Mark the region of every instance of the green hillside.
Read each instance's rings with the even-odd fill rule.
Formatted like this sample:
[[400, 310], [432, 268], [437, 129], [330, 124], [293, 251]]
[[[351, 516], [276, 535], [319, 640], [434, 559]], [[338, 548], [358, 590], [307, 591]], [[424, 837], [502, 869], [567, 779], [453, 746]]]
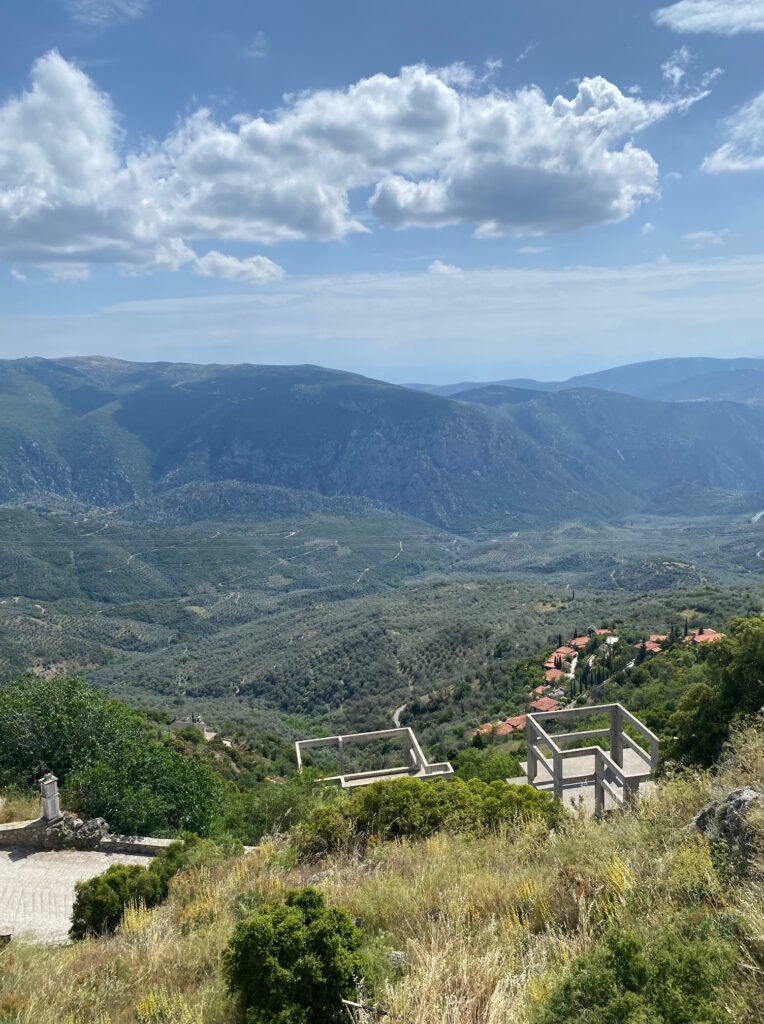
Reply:
[[[472, 392], [453, 400], [317, 367], [141, 365], [99, 359], [27, 360], [0, 363], [0, 501], [61, 500], [105, 507], [159, 498], [179, 486], [234, 482], [282, 491], [260, 490], [258, 511], [284, 512], [283, 489], [333, 498], [359, 498], [457, 531], [513, 516], [521, 523], [552, 522], [574, 514], [600, 520], [630, 512], [665, 508], [667, 490], [692, 494], [688, 511], [705, 512], [748, 494], [752, 507], [764, 491], [764, 411], [755, 406], [727, 402], [657, 403], [584, 389], [537, 394], [516, 389]], [[199, 509], [198, 491], [188, 490], [175, 495], [173, 514], [183, 516], [182, 500]]]

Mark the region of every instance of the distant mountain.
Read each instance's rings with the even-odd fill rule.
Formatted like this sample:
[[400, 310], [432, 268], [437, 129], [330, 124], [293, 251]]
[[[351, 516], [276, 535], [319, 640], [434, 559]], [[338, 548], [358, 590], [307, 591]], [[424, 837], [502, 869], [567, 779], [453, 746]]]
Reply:
[[764, 359], [723, 359], [695, 357], [656, 360], [633, 364], [576, 376], [563, 381], [538, 381], [530, 379], [514, 379], [492, 382], [439, 385], [411, 384], [414, 389], [441, 396], [462, 395], [466, 392], [493, 386], [517, 388], [548, 392], [584, 388], [612, 391], [637, 397], [667, 401], [722, 400], [756, 404], [764, 404]]
[[0, 361], [0, 501], [19, 502], [45, 494], [105, 507], [130, 506], [131, 521], [194, 520], [214, 508], [216, 516], [253, 518], [330, 508], [322, 499], [339, 502], [346, 513], [386, 507], [444, 526], [487, 524], [513, 515], [539, 522], [574, 516], [600, 518], [685, 503], [688, 511], [702, 511], [727, 493], [764, 493], [764, 408], [728, 402], [658, 403], [585, 388], [547, 392], [497, 385], [464, 391], [454, 400], [314, 366], [196, 366], [180, 364], [139, 364], [93, 359]]

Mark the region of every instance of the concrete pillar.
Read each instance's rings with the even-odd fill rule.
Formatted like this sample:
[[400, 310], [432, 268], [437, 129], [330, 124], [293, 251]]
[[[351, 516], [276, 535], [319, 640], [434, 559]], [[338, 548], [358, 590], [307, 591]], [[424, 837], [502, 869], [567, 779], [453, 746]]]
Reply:
[[604, 764], [601, 759], [598, 750], [595, 756], [595, 814], [598, 815], [602, 814], [604, 810], [604, 788], [602, 784]]
[[564, 787], [564, 763], [562, 754], [555, 752], [553, 754], [553, 773], [554, 771], [553, 786], [554, 794], [556, 798], [562, 800]]
[[527, 763], [527, 779], [529, 785], [533, 785], [536, 780], [536, 774], [538, 770], [536, 762], [536, 753], [534, 750], [534, 729], [529, 718], [525, 718], [525, 752]]
[[345, 771], [344, 743], [343, 737], [338, 737], [339, 759], [339, 774], [344, 777]]
[[623, 743], [622, 739], [623, 725], [623, 718], [621, 706], [617, 705], [611, 709], [610, 740], [610, 757], [619, 767], [623, 767]]
[[59, 799], [58, 782], [57, 778], [49, 772], [43, 777], [39, 781], [42, 799], [43, 814], [43, 818], [47, 821], [51, 822], [58, 821], [62, 816]]

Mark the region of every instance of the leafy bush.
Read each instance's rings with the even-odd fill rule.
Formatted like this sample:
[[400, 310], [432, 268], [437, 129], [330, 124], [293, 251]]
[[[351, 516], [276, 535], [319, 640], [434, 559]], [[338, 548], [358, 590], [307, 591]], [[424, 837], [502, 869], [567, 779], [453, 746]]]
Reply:
[[647, 943], [634, 931], [612, 931], [587, 955], [577, 960], [536, 1019], [536, 1024], [643, 1024], [722, 1024], [730, 1019], [725, 1003], [725, 983], [735, 960], [733, 946], [709, 928], [701, 935], [673, 928], [660, 931]]
[[171, 878], [186, 868], [198, 866], [216, 859], [231, 851], [191, 834], [186, 834], [181, 842], [174, 842], [145, 867], [138, 865], [113, 865], [104, 874], [76, 884], [70, 936], [74, 939], [81, 939], [88, 935], [101, 935], [113, 932], [121, 922], [126, 906], [132, 903], [152, 907], [166, 899]]
[[459, 779], [427, 781], [410, 778], [378, 783], [359, 789], [331, 804], [315, 808], [305, 823], [296, 827], [293, 833], [299, 853], [304, 857], [321, 855], [331, 851], [346, 849], [373, 838], [384, 840], [405, 837], [426, 837], [442, 829], [478, 834], [530, 817], [540, 818], [551, 827], [560, 821], [565, 812], [552, 797], [529, 786], [509, 786], [502, 782], [485, 783], [477, 779], [466, 782]]
[[485, 782], [502, 781], [520, 774], [520, 757], [505, 750], [492, 748], [484, 749], [473, 746], [458, 752], [453, 759], [453, 764], [457, 777], [466, 780], [476, 778]]
[[155, 873], [143, 866], [118, 864], [110, 867], [104, 874], [76, 884], [70, 938], [82, 939], [89, 935], [101, 935], [113, 932], [121, 921], [126, 906], [131, 903], [141, 903], [147, 907], [155, 906], [162, 899], [160, 881]]
[[139, 715], [76, 678], [57, 679], [54, 684], [32, 675], [0, 687], [0, 735], [4, 737], [0, 750], [0, 784], [27, 785], [49, 768], [59, 777], [67, 797], [84, 815], [105, 817], [113, 829], [124, 832], [160, 835], [189, 830], [205, 835], [213, 831], [223, 796], [223, 786], [209, 765], [198, 757], [187, 757], [159, 740]]
[[669, 747], [669, 756], [707, 766], [712, 765], [729, 733], [731, 722], [737, 716], [755, 715], [764, 704], [764, 619], [757, 617], [735, 619], [728, 637], [711, 645], [704, 654], [711, 685], [699, 683], [686, 691], [669, 723], [674, 737]]
[[351, 997], [363, 968], [360, 955], [361, 934], [347, 913], [340, 909], [327, 907], [324, 896], [315, 889], [288, 890], [282, 902], [264, 904], [250, 917], [238, 925], [224, 955], [224, 971], [230, 990], [239, 996], [248, 1024], [340, 1024], [347, 1020], [341, 999]]

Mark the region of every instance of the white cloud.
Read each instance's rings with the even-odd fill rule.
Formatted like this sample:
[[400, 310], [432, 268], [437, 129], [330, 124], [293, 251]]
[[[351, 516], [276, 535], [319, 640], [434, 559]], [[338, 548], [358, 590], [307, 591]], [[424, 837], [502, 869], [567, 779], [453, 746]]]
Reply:
[[41, 268], [46, 269], [51, 280], [56, 283], [81, 283], [88, 280], [91, 275], [90, 267], [86, 264], [78, 263], [55, 263], [51, 264], [43, 264]]
[[456, 277], [460, 276], [462, 272], [460, 268], [454, 265], [446, 263], [440, 260], [436, 259], [429, 264], [428, 270], [430, 274], [438, 275], [444, 277]]
[[524, 254], [535, 255], [540, 255], [549, 251], [548, 247], [540, 246], [522, 246], [517, 248], [517, 252]]
[[682, 235], [683, 239], [691, 244], [693, 248], [698, 249], [704, 248], [708, 246], [716, 246], [724, 244], [727, 231], [717, 232], [709, 230], [701, 230]]
[[726, 141], [703, 161], [703, 170], [712, 173], [739, 171], [764, 170], [764, 91], [726, 120], [725, 125]]
[[486, 379], [529, 374], [555, 380], [588, 366], [678, 355], [718, 355], [721, 336], [729, 354], [761, 356], [760, 327], [764, 319], [764, 255], [731, 258], [697, 259], [683, 263], [664, 261], [618, 267], [582, 266], [554, 269], [528, 268], [464, 269], [460, 275], [448, 278], [425, 272], [286, 278], [283, 282], [229, 295], [129, 302], [81, 315], [12, 315], [0, 311], [0, 353], [4, 356], [73, 354], [93, 351], [124, 358], [219, 362], [320, 363], [403, 380], [426, 379], [435, 372], [443, 379]]
[[88, 26], [99, 27], [104, 27], [112, 24], [137, 18], [144, 14], [148, 5], [148, 0], [64, 0], [65, 5], [72, 17], [77, 21]]
[[655, 226], [652, 222], [647, 222], [642, 225], [640, 230], [640, 234], [644, 237], [648, 236], [655, 232]]
[[698, 33], [709, 33], [732, 36], [745, 32], [764, 32], [764, 0], [681, 0], [677, 3], [657, 10], [653, 14], [654, 20], [659, 24], [679, 32]]
[[683, 46], [673, 52], [667, 61], [660, 66], [664, 77], [674, 88], [678, 88], [682, 81], [686, 75], [688, 67], [694, 58], [687, 46]]
[[263, 31], [258, 31], [247, 48], [245, 52], [248, 57], [255, 59], [260, 59], [265, 57], [267, 52], [267, 37]]
[[212, 250], [203, 257], [196, 259], [193, 264], [193, 272], [199, 276], [221, 278], [259, 285], [281, 280], [284, 276], [283, 268], [266, 257], [259, 255], [241, 259]]
[[268, 117], [242, 114], [222, 123], [204, 108], [181, 120], [171, 135], [132, 151], [120, 131], [112, 100], [80, 69], [53, 51], [33, 64], [30, 90], [0, 106], [0, 258], [21, 263], [115, 263], [130, 271], [173, 270], [195, 263], [194, 242], [227, 241], [264, 244], [296, 240], [335, 240], [370, 229], [365, 197], [376, 220], [394, 228], [470, 223], [479, 237], [566, 232], [627, 217], [657, 192], [657, 166], [650, 153], [633, 145], [632, 136], [672, 113], [686, 110], [703, 92], [654, 102], [627, 96], [603, 78], [584, 79], [571, 99], [559, 95], [549, 103], [537, 87], [504, 93], [486, 84], [495, 66], [489, 64], [480, 76], [460, 63], [436, 71], [423, 65], [405, 68], [396, 76], [378, 74], [340, 90], [320, 90], [286, 98], [283, 106]]
[[28, 280], [25, 274], [15, 268], [11, 268], [10, 272], [12, 277], [19, 283], [27, 283]]

